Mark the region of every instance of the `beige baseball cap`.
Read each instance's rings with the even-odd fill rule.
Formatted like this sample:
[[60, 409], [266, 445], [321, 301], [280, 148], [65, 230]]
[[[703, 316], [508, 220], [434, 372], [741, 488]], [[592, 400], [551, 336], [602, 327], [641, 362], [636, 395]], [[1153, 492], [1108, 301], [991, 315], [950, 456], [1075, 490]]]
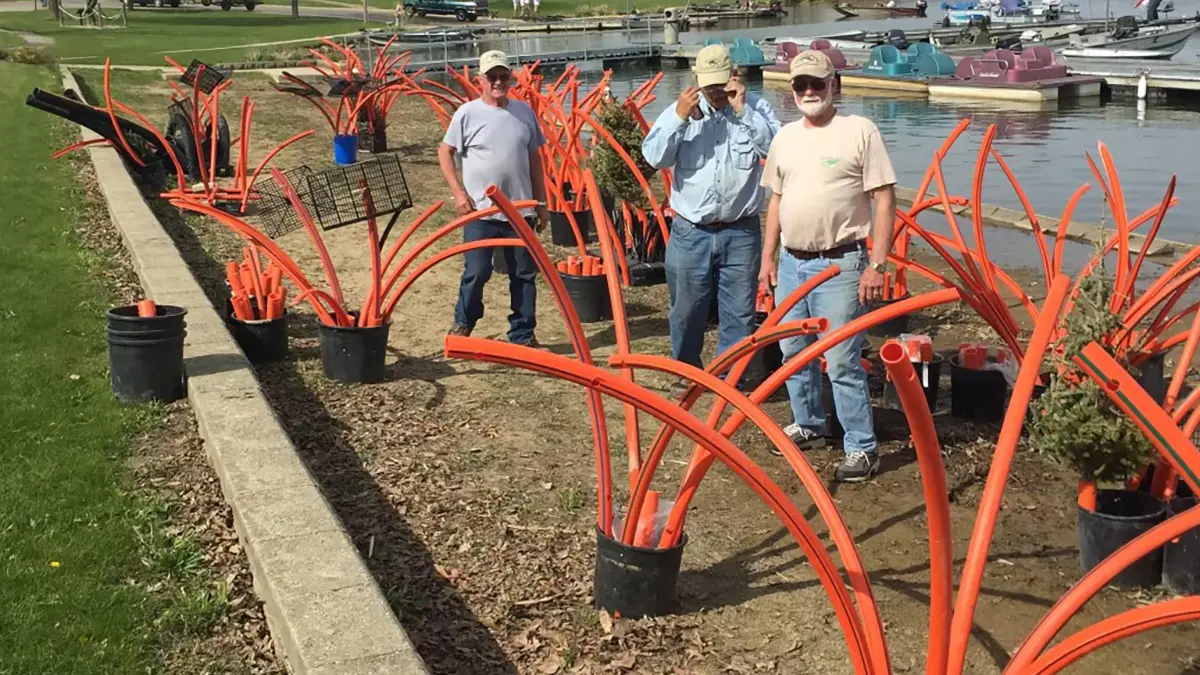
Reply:
[[807, 76], [819, 79], [827, 79], [833, 76], [835, 70], [831, 61], [822, 51], [808, 50], [801, 53], [794, 57], [790, 65], [790, 80], [800, 76]]
[[698, 84], [701, 88], [713, 85], [724, 84], [729, 81], [732, 71], [732, 62], [729, 51], [723, 44], [707, 45], [698, 53], [693, 71], [697, 78]]
[[511, 70], [508, 60], [507, 54], [498, 50], [491, 50], [482, 54], [479, 60], [479, 69], [480, 73], [485, 74], [497, 67], [502, 67], [507, 70]]

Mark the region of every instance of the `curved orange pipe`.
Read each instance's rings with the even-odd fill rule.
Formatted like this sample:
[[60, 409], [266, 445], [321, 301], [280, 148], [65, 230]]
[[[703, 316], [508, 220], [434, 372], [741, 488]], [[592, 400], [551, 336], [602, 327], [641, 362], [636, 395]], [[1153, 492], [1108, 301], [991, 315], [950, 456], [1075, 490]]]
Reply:
[[880, 356], [898, 395], [904, 412], [908, 420], [922, 480], [929, 531], [930, 569], [930, 611], [926, 674], [931, 675], [945, 675], [947, 666], [952, 607], [953, 554], [950, 527], [948, 492], [944, 467], [936, 431], [926, 398], [904, 347], [896, 340], [888, 340], [880, 350]]
[[1200, 597], [1188, 596], [1133, 609], [1103, 620], [1065, 639], [1029, 668], [1030, 675], [1054, 675], [1075, 661], [1110, 643], [1151, 629], [1200, 619]]
[[701, 423], [693, 416], [683, 413], [669, 401], [597, 367], [543, 351], [506, 343], [450, 335], [445, 338], [445, 353], [448, 358], [464, 358], [506, 364], [550, 375], [585, 386], [590, 392], [606, 394], [630, 404], [677, 429], [694, 441], [704, 445], [713, 455], [722, 459], [777, 515], [805, 552], [831, 600], [848, 643], [856, 673], [870, 673], [860, 633], [856, 629], [852, 602], [823, 545], [795, 507], [774, 482], [727, 438]]
[[[422, 276], [433, 267], [447, 259], [475, 249], [483, 248], [516, 247], [526, 248], [524, 242], [519, 239], [508, 238], [504, 239], [494, 239], [480, 240], [454, 245], [425, 260], [412, 271], [401, 283], [396, 294], [397, 299], [402, 298], [407, 290]], [[385, 322], [390, 314], [384, 317]]]
[[1176, 175], [1173, 174], [1169, 182], [1163, 199], [1160, 203], [1160, 208], [1154, 222], [1146, 236], [1143, 244], [1130, 273], [1130, 277], [1125, 291], [1127, 297], [1132, 298], [1137, 277], [1152, 242], [1156, 236], [1166, 215], [1166, 205], [1172, 201], [1176, 185]]
[[312, 130], [308, 130], [293, 136], [282, 143], [265, 156], [253, 173], [250, 179], [243, 187], [245, 191], [241, 206], [242, 211], [244, 211], [252, 187], [256, 182], [261, 172], [272, 159], [280, 152], [292, 144], [316, 132]]
[[1065, 207], [1059, 223], [1059, 227], [1056, 237], [1054, 253], [1053, 270], [1054, 275], [1061, 273], [1065, 244], [1070, 221], [1079, 202], [1091, 186], [1088, 182], [1079, 187], [1073, 194]]
[[[513, 229], [524, 242], [550, 289], [568, 330], [577, 357], [581, 363], [589, 366], [593, 364], [592, 354], [574, 305], [570, 300], [560, 275], [538, 240], [537, 236], [517, 210], [514, 204], [494, 184], [485, 191], [486, 196], [507, 217]], [[593, 446], [596, 450], [599, 498], [598, 521], [601, 532], [611, 537], [612, 525], [612, 486], [610, 453], [606, 419], [601, 396], [590, 387], [587, 394], [593, 431]]]
[[338, 279], [336, 270], [318, 229], [307, 209], [283, 173], [278, 168], [272, 168], [272, 176], [281, 189], [285, 197], [290, 203], [303, 224], [317, 252], [330, 287], [330, 294], [338, 305], [344, 308], [345, 303]]
[[1016, 447], [1020, 437], [1033, 388], [1037, 381], [1042, 361], [1057, 327], [1060, 313], [1070, 285], [1069, 277], [1060, 274], [1053, 280], [1019, 370], [1005, 418], [994, 452], [989, 474], [980, 501], [979, 509], [959, 583], [959, 589], [953, 614], [950, 637], [948, 672], [962, 673], [987, 556]]
[[661, 208], [652, 190], [638, 168], [637, 164], [611, 134], [608, 130], [601, 126], [590, 114], [580, 113], [592, 128], [609, 143], [610, 147], [623, 159], [647, 196], [655, 213], [664, 241], [669, 239], [668, 228]]
[[1053, 276], [1050, 259], [1043, 232], [1038, 216], [1026, 194], [1013, 173], [999, 152], [991, 147], [990, 153], [1000, 167], [1016, 193], [1030, 223], [1043, 265], [1044, 275], [1044, 282], [1048, 288]]

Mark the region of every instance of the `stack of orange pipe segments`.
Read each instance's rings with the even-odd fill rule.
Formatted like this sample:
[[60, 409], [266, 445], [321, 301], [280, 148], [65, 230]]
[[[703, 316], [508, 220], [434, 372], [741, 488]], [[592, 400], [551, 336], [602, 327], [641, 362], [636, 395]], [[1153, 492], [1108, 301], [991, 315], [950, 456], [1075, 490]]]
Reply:
[[558, 262], [556, 267], [560, 273], [575, 276], [601, 276], [605, 274], [604, 264], [600, 257], [588, 255], [580, 256], [573, 256], [568, 256], [567, 260]]
[[231, 293], [232, 317], [240, 321], [268, 321], [281, 318], [285, 311], [286, 289], [282, 284], [283, 271], [269, 261], [264, 268], [261, 263], [261, 258], [256, 247], [243, 247], [243, 260], [240, 264], [232, 261], [226, 264], [226, 277]]

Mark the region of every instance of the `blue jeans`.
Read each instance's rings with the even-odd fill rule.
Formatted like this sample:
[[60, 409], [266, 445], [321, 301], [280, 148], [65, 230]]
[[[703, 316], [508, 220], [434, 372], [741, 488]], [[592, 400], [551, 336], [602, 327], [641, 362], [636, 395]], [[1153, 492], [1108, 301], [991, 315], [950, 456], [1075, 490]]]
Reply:
[[[788, 312], [783, 322], [822, 317], [828, 320], [829, 329], [833, 330], [858, 317], [862, 310], [858, 298], [860, 276], [868, 264], [866, 251], [851, 252], [841, 258], [800, 260], [783, 251], [780, 255], [776, 296], [782, 300], [799, 286], [832, 265], [840, 266], [841, 274], [818, 286]], [[867, 376], [861, 362], [863, 335], [860, 333], [837, 344], [824, 354], [838, 418], [845, 430], [844, 450], [874, 453], [877, 447]], [[814, 360], [786, 381], [795, 423], [809, 430], [825, 433], [825, 413], [821, 399], [821, 373], [818, 360]], [[780, 341], [785, 362], [817, 340], [817, 336], [801, 336]]]
[[[517, 344], [527, 344], [533, 341], [536, 324], [536, 285], [537, 267], [531, 254], [523, 247], [503, 247], [503, 253], [509, 272], [510, 307], [508, 341]], [[484, 313], [483, 296], [484, 288], [493, 271], [493, 248], [481, 248], [466, 252], [458, 299], [454, 313], [456, 324], [472, 330]], [[518, 238], [517, 234], [507, 221], [478, 220], [464, 226], [464, 242], [498, 238]]]
[[674, 359], [702, 368], [701, 355], [706, 323], [715, 291], [719, 309], [718, 354], [753, 333], [756, 295], [761, 259], [761, 230], [758, 216], [750, 216], [726, 225], [695, 225], [677, 215], [673, 220], [665, 258], [666, 276], [669, 292], [669, 319], [672, 355]]

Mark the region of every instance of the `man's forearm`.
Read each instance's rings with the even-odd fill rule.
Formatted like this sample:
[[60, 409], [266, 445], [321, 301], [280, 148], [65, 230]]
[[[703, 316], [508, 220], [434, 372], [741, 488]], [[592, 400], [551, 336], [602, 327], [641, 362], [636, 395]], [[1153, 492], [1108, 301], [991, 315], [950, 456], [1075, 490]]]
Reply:
[[875, 191], [873, 195], [875, 204], [874, 219], [873, 245], [871, 253], [871, 263], [886, 264], [888, 254], [891, 249], [895, 223], [895, 198], [894, 187], [890, 185]]
[[778, 194], [772, 193], [768, 206], [765, 232], [763, 236], [763, 248], [762, 257], [764, 261], [773, 261], [778, 251], [781, 238], [781, 226], [779, 218], [779, 206], [780, 198]]
[[453, 194], [457, 196], [466, 192], [465, 188], [458, 174], [455, 164], [453, 151], [444, 145], [438, 152], [439, 165], [445, 179]]

